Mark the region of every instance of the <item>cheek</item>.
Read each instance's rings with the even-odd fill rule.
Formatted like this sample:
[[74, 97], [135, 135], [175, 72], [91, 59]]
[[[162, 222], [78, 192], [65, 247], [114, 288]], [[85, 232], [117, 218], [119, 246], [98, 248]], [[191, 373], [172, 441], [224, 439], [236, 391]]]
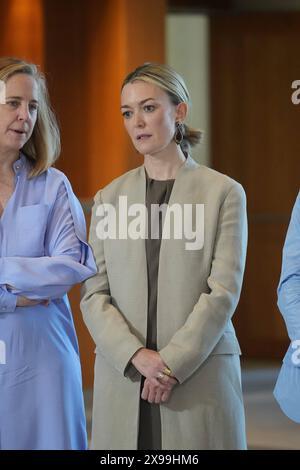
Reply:
[[37, 123], [37, 116], [33, 117], [33, 115], [30, 120], [30, 122], [29, 135], [27, 140], [31, 137], [35, 127]]
[[4, 127], [5, 125], [9, 125], [15, 120], [9, 114], [4, 112], [1, 109], [0, 114], [0, 123], [1, 127]]
[[130, 125], [130, 121], [128, 120], [124, 120], [124, 126], [126, 131], [131, 138], [132, 135], [132, 126]]
[[31, 124], [32, 128], [36, 125], [37, 119], [37, 114], [36, 114], [32, 116], [31, 119]]
[[161, 130], [162, 133], [166, 134], [173, 135], [175, 129], [175, 125], [173, 120], [170, 116], [166, 115], [163, 115], [159, 120], [157, 123], [158, 129]]
[[30, 121], [30, 128], [29, 133], [27, 137], [27, 142], [31, 137], [32, 135], [37, 122], [37, 117], [32, 117], [32, 119]]

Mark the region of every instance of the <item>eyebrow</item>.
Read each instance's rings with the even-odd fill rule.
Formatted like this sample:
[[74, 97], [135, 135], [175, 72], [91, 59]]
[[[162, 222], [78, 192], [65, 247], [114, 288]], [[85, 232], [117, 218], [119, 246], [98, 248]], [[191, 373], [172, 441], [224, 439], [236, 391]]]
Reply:
[[[154, 100], [156, 99], [150, 97], [148, 98], [143, 100], [138, 103], [140, 105], [142, 105], [149, 100]], [[122, 104], [121, 109], [124, 108], [130, 108], [130, 106], [128, 105], [123, 105]]]
[[[8, 100], [9, 99], [16, 99], [22, 101], [23, 99], [22, 97], [16, 96], [10, 96], [5, 98]], [[38, 101], [34, 99], [30, 100], [30, 102], [34, 102], [34, 103], [38, 104]]]

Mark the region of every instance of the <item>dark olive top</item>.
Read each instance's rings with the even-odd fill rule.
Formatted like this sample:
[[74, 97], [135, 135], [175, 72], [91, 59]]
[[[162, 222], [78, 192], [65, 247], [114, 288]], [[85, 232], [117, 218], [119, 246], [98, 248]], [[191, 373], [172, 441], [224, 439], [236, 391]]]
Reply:
[[[159, 205], [168, 204], [175, 179], [162, 181], [152, 179], [146, 174], [146, 204], [148, 215], [148, 238], [146, 238], [146, 250], [148, 283], [148, 310], [146, 347], [150, 349], [157, 350], [157, 289], [159, 265], [159, 258], [162, 234], [162, 213], [159, 214], [159, 218], [155, 217], [151, 218], [151, 206], [155, 204]], [[152, 404], [140, 399], [140, 412], [139, 431], [138, 448], [145, 450], [157, 450], [161, 449], [161, 431], [160, 410], [159, 405]]]

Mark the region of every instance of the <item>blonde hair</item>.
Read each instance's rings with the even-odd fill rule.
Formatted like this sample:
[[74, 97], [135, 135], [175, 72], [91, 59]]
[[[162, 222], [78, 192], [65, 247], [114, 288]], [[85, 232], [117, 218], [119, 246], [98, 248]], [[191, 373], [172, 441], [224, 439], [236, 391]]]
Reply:
[[20, 73], [29, 75], [34, 78], [37, 83], [39, 96], [38, 101], [38, 108], [37, 119], [31, 137], [22, 148], [22, 152], [26, 155], [31, 164], [32, 168], [30, 172], [29, 177], [37, 176], [51, 167], [60, 154], [60, 135], [58, 125], [54, 114], [51, 109], [47, 87], [44, 75], [38, 69], [36, 65], [17, 58], [10, 57], [0, 58], [0, 80], [5, 82], [12, 76]]
[[[173, 69], [169, 66], [164, 64], [146, 63], [137, 68], [126, 76], [122, 84], [122, 90], [126, 84], [139, 80], [154, 84], [166, 91], [169, 96], [171, 101], [174, 105], [178, 105], [179, 103], [183, 102], [189, 105], [191, 102], [188, 90], [182, 77]], [[195, 146], [201, 141], [202, 135], [202, 131], [190, 127], [183, 123], [182, 127], [183, 139], [180, 145], [183, 151], [189, 152], [191, 147]]]

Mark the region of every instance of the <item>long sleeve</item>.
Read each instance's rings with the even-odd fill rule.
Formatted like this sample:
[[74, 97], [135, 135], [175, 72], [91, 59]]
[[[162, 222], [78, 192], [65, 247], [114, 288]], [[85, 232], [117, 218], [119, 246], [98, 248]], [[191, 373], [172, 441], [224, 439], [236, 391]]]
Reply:
[[83, 284], [81, 306], [85, 322], [94, 341], [101, 354], [122, 374], [126, 373], [128, 364], [131, 358], [137, 350], [144, 346], [140, 341], [130, 330], [129, 326], [124, 317], [119, 311], [111, 302], [110, 290], [106, 267], [103, 240], [98, 239], [96, 235], [96, 227], [98, 220], [96, 213], [98, 206], [102, 204], [100, 192], [95, 196], [95, 203], [93, 207], [89, 241], [94, 253], [98, 269], [98, 273]]
[[164, 361], [170, 368], [178, 380], [183, 383], [205, 360], [219, 341], [225, 331], [226, 327], [236, 308], [239, 298], [241, 289], [246, 255], [247, 237], [246, 198], [242, 188], [239, 184], [235, 184], [229, 191], [220, 209], [218, 227], [214, 249], [211, 271], [207, 281], [211, 292], [201, 294], [199, 299], [193, 310], [189, 315], [185, 323], [173, 336], [168, 344], [159, 352]]
[[285, 321], [289, 336], [292, 341], [300, 338], [300, 193], [299, 193], [294, 206], [283, 250], [282, 268], [280, 280], [278, 288], [278, 306]]
[[37, 257], [4, 257], [0, 259], [0, 283], [10, 286], [11, 293], [25, 296], [34, 299], [48, 298], [52, 299], [61, 297], [75, 284], [81, 282], [95, 273], [96, 269], [89, 247], [82, 238], [84, 220], [81, 213], [78, 217], [79, 203], [64, 180], [59, 187], [56, 199], [48, 218], [47, 228], [45, 238], [45, 256]]
[[16, 307], [17, 301], [17, 295], [8, 292], [6, 286], [0, 286], [0, 313], [10, 313], [14, 312]]

